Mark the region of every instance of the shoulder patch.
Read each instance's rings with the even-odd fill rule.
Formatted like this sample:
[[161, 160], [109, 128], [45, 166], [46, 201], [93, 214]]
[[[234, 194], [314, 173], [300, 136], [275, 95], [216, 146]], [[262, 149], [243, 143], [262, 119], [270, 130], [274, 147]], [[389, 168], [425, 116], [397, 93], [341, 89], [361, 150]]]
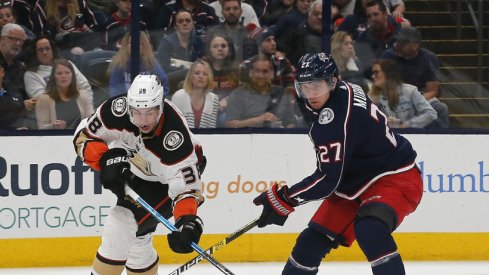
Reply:
[[165, 136], [163, 140], [163, 145], [165, 149], [169, 151], [173, 151], [179, 148], [184, 142], [184, 137], [182, 133], [178, 131], [169, 131]]
[[331, 122], [334, 118], [334, 114], [333, 110], [329, 108], [326, 108], [322, 110], [319, 116], [318, 121], [321, 124], [327, 124]]
[[122, 117], [123, 116], [127, 113], [128, 107], [127, 101], [126, 97], [120, 97], [113, 100], [112, 103], [111, 109], [114, 116], [118, 117]]

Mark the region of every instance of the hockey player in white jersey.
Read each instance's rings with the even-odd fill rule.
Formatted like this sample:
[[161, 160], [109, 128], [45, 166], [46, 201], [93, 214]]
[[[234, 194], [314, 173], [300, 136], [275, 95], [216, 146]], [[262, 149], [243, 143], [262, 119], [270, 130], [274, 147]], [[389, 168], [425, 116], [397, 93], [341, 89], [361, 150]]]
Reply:
[[178, 253], [192, 253], [191, 242], [198, 243], [203, 229], [203, 222], [197, 215], [197, 208], [204, 200], [201, 194], [201, 182], [200, 175], [205, 165], [205, 161], [200, 144], [190, 131], [184, 118], [178, 110], [171, 102], [163, 98], [163, 88], [159, 79], [154, 75], [138, 75], [130, 86], [127, 95], [112, 98], [103, 103], [94, 114], [80, 123], [74, 135], [74, 142], [76, 153], [85, 163], [100, 172], [100, 181], [104, 188], [111, 190], [117, 197], [117, 203], [108, 216], [104, 226], [101, 245], [98, 249], [92, 268], [92, 274], [101, 274], [105, 275], [120, 274], [126, 268], [128, 274], [156, 274], [158, 267], [158, 256], [152, 244], [152, 235], [158, 223], [144, 208], [139, 206], [125, 194], [124, 187], [126, 183], [165, 218], [175, 217], [175, 225], [179, 230], [168, 235], [168, 242], [171, 249]]

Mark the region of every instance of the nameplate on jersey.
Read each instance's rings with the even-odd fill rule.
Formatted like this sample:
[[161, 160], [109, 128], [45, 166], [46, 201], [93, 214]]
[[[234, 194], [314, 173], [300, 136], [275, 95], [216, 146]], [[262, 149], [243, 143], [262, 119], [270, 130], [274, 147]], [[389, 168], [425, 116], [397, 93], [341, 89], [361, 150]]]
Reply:
[[113, 115], [117, 117], [121, 117], [125, 115], [127, 111], [127, 106], [128, 106], [126, 97], [120, 97], [113, 100], [111, 108]]
[[322, 110], [319, 116], [318, 121], [321, 124], [327, 124], [331, 122], [334, 118], [334, 114], [333, 110], [329, 108], [326, 108]]
[[183, 134], [177, 131], [171, 131], [164, 137], [163, 144], [164, 148], [169, 151], [173, 151], [177, 149], [184, 143], [184, 139]]

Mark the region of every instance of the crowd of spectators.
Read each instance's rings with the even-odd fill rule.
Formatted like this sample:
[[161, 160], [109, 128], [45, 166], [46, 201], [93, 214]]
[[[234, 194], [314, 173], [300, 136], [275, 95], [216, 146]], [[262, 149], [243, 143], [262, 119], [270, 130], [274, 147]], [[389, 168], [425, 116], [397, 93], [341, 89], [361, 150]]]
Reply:
[[[192, 128], [239, 127], [307, 127], [308, 119], [302, 104], [298, 104], [294, 86], [295, 65], [304, 53], [321, 50], [323, 41], [322, 0], [141, 0], [140, 37], [140, 74], [156, 74], [161, 80], [165, 90], [165, 97], [173, 101], [181, 110]], [[132, 0], [0, 0], [0, 129], [70, 129], [96, 108], [99, 101], [93, 98], [108, 98], [126, 93], [131, 80], [131, 37], [130, 33]], [[421, 46], [422, 39], [415, 23], [403, 17], [407, 8], [402, 0], [334, 0], [331, 10], [331, 53], [338, 66], [340, 79], [362, 87], [391, 119], [390, 127], [435, 128], [449, 128], [448, 107], [437, 99], [439, 92], [439, 70], [437, 56]], [[101, 71], [93, 72], [91, 66], [81, 66], [81, 60], [86, 52], [108, 52], [111, 57]], [[96, 81], [97, 87], [102, 84], [104, 89], [94, 88], [94, 80], [85, 75], [106, 75], [107, 83]]]

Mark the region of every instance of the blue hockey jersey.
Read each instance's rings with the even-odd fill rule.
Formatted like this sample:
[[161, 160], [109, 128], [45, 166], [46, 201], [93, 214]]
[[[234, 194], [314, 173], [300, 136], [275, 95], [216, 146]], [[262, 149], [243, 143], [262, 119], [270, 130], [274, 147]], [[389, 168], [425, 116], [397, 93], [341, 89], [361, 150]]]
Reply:
[[408, 140], [401, 136], [392, 132], [387, 125], [387, 118], [368, 97], [360, 87], [340, 81], [323, 108], [317, 112], [317, 116], [310, 129], [309, 135], [314, 145], [317, 161], [317, 167], [315, 172], [289, 188], [289, 197], [299, 204], [303, 204], [309, 201], [323, 199], [334, 193], [339, 196], [351, 200], [357, 197], [378, 179], [386, 175], [399, 173], [411, 169], [415, 164], [416, 153]]

